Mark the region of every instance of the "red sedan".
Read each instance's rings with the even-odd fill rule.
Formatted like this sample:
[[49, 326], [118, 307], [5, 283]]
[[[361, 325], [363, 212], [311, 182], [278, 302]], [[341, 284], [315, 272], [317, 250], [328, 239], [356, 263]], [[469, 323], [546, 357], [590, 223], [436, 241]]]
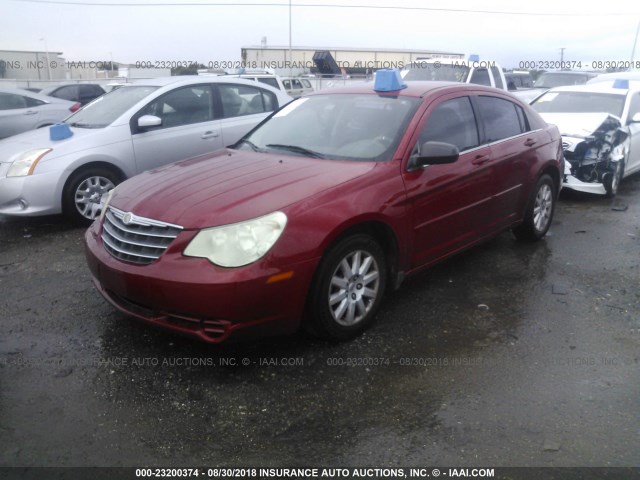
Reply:
[[561, 180], [562, 148], [558, 128], [546, 124], [536, 112], [510, 94], [482, 86], [435, 82], [402, 83], [396, 71], [378, 72], [376, 83], [315, 93], [286, 105], [228, 150], [199, 157], [141, 174], [119, 185], [111, 194], [102, 216], [86, 233], [87, 259], [97, 288], [117, 309], [146, 322], [215, 343], [241, 332], [259, 334], [290, 333], [302, 326], [315, 334], [334, 339], [352, 338], [370, 325], [387, 289], [398, 288], [405, 277], [511, 228], [518, 239], [535, 240], [542, 238], [550, 227]]

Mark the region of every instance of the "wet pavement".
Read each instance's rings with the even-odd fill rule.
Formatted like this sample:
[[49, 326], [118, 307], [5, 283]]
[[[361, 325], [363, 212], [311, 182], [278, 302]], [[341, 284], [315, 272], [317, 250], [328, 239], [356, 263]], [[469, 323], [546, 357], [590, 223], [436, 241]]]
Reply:
[[82, 231], [55, 217], [22, 220], [0, 219], [0, 466], [368, 466], [639, 466], [640, 458], [640, 177], [625, 180], [617, 200], [563, 193], [549, 237], [537, 244], [519, 244], [507, 233], [411, 279], [386, 298], [373, 328], [356, 340], [337, 344], [296, 336], [220, 346], [206, 345], [146, 327], [117, 313], [93, 288], [83, 257]]

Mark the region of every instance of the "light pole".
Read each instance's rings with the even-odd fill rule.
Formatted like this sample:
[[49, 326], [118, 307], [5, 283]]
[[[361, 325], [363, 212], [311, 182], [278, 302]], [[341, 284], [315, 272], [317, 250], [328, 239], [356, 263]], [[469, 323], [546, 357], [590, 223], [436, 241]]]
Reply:
[[44, 41], [46, 57], [46, 61], [48, 76], [48, 80], [51, 80], [51, 74], [49, 58], [49, 54], [47, 45], [46, 38], [41, 38], [40, 41]]

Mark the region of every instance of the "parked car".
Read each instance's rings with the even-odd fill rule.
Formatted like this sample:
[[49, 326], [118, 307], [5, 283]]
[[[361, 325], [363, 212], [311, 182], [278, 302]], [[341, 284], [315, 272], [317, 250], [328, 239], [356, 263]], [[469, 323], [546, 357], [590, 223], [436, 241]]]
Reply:
[[0, 141], [0, 214], [26, 216], [65, 213], [75, 220], [89, 222], [101, 213], [101, 196], [123, 180], [143, 171], [179, 160], [211, 152], [233, 143], [277, 108], [291, 100], [287, 94], [263, 85], [236, 78], [212, 77], [172, 77], [161, 79], [153, 79], [123, 86], [95, 100], [67, 119], [70, 137], [62, 140], [51, 140], [55, 132], [43, 128]]
[[296, 98], [305, 95], [314, 91], [310, 81], [308, 79], [299, 77], [286, 77], [281, 79], [285, 90], [291, 97]]
[[568, 163], [568, 170], [563, 187], [583, 192], [614, 196], [622, 179], [640, 170], [640, 88], [613, 88], [605, 84], [552, 88], [532, 103], [532, 107], [548, 122], [558, 126], [563, 137], [564, 156]]
[[504, 73], [507, 85], [507, 89], [510, 91], [515, 91], [521, 89], [528, 89], [533, 88], [533, 80], [530, 73], [527, 71], [513, 71], [511, 72], [506, 72]]
[[582, 85], [598, 75], [595, 73], [589, 72], [567, 71], [553, 71], [551, 72], [542, 72], [534, 82], [534, 88], [547, 89], [562, 86]]
[[513, 92], [519, 99], [527, 103], [531, 103], [542, 94], [551, 88], [562, 86], [581, 85], [585, 84], [590, 79], [594, 78], [597, 74], [589, 72], [567, 71], [554, 71], [550, 72], [543, 72], [534, 82], [532, 89], [525, 89], [517, 90]]
[[76, 102], [78, 102], [82, 105], [85, 105], [94, 99], [104, 94], [105, 92], [104, 88], [98, 84], [67, 84], [63, 85], [59, 85], [43, 88], [40, 93], [44, 95]]
[[490, 86], [507, 91], [507, 83], [502, 68], [495, 62], [482, 62], [474, 60], [452, 59], [444, 59], [434, 58], [417, 61], [407, 64], [402, 72], [403, 80], [410, 81], [451, 81], [465, 83], [469, 83]]
[[604, 83], [614, 87], [614, 83], [622, 81], [629, 81], [629, 84], [633, 86], [640, 85], [640, 71], [633, 71], [629, 72], [623, 72], [607, 73], [598, 75], [587, 81], [588, 86], [589, 85]]
[[371, 83], [313, 93], [293, 101], [225, 151], [153, 170], [126, 181], [113, 190], [102, 217], [86, 231], [87, 259], [97, 289], [118, 309], [145, 322], [215, 343], [241, 332], [258, 334], [294, 332], [301, 324], [316, 334], [335, 339], [350, 339], [370, 325], [386, 290], [400, 286], [403, 278], [510, 228], [519, 239], [536, 240], [545, 235], [551, 223], [561, 179], [561, 138], [556, 127], [547, 125], [536, 112], [507, 93], [480, 86], [440, 82], [410, 82], [403, 86], [398, 71], [378, 71], [373, 89]]
[[80, 108], [80, 103], [56, 99], [21, 89], [7, 88], [0, 88], [0, 139], [45, 126], [54, 124], [61, 121]]
[[251, 80], [266, 84], [281, 91], [285, 92], [286, 90], [283, 84], [281, 77], [270, 71], [264, 70], [257, 70], [253, 71], [249, 70], [241, 74], [236, 75], [240, 78]]

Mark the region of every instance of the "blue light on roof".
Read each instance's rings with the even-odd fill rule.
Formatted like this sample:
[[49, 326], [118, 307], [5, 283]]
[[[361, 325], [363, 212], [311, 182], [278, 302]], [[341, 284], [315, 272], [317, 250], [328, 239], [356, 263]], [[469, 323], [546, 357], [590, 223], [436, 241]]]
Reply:
[[395, 91], [407, 88], [407, 85], [402, 80], [399, 69], [395, 68], [393, 69], [385, 69], [377, 70], [374, 86], [374, 91], [379, 92]]
[[624, 89], [629, 89], [629, 80], [627, 79], [617, 79], [615, 80], [614, 81], [613, 88]]
[[468, 58], [468, 61], [471, 62], [479, 62], [479, 55], [477, 54], [470, 54]]

